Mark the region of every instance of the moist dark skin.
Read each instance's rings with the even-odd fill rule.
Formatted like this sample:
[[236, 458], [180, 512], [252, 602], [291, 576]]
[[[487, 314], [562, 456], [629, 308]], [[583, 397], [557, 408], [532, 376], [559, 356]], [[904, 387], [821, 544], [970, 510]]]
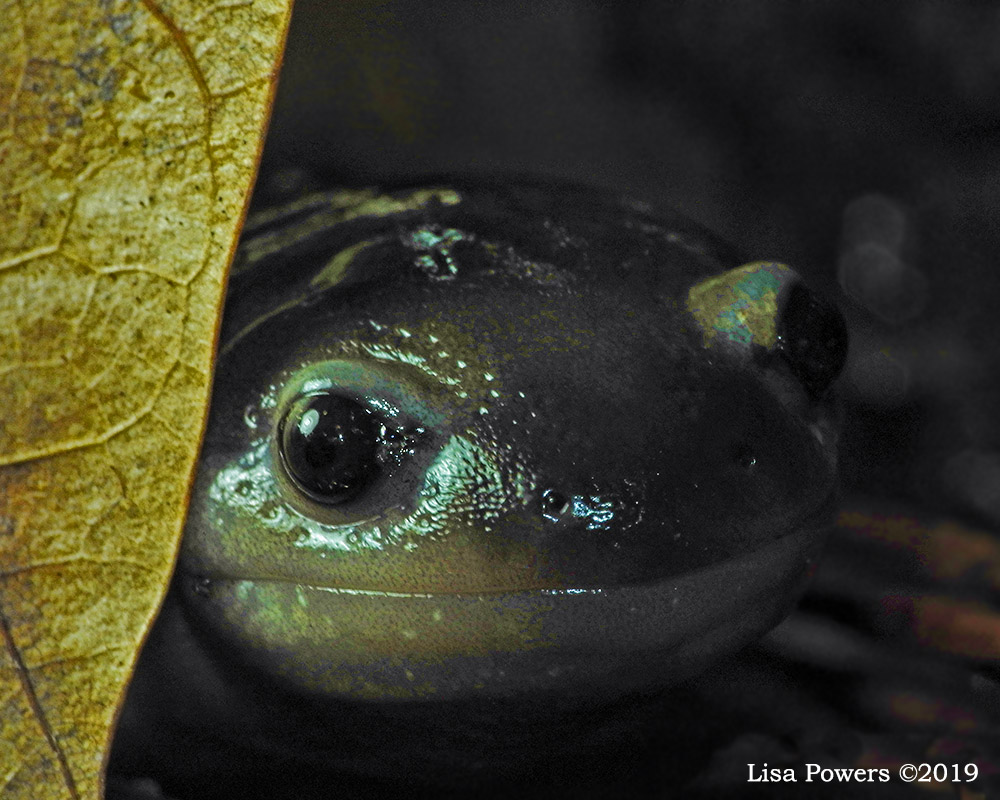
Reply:
[[613, 753], [629, 721], [650, 712], [658, 693], [756, 638], [782, 617], [801, 587], [832, 509], [836, 438], [827, 391], [842, 363], [846, 344], [839, 316], [782, 265], [738, 267], [745, 260], [692, 223], [592, 189], [563, 185], [479, 182], [377, 193], [320, 194], [249, 222], [230, 285], [209, 423], [174, 585], [142, 658], [122, 720], [111, 772], [154, 777], [178, 797], [334, 797], [485, 785], [502, 793], [593, 752]]

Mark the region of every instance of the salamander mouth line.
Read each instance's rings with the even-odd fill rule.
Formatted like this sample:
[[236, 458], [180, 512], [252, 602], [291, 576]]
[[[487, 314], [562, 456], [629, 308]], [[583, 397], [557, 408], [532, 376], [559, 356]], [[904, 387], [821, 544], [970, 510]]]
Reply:
[[487, 599], [514, 595], [544, 597], [583, 595], [597, 596], [613, 594], [620, 591], [635, 592], [662, 590], [671, 582], [687, 581], [701, 574], [707, 575], [714, 570], [751, 560], [770, 549], [778, 549], [800, 534], [815, 534], [832, 525], [832, 514], [839, 495], [835, 488], [813, 509], [807, 512], [787, 528], [785, 532], [756, 547], [725, 559], [721, 559], [688, 572], [672, 574], [661, 579], [639, 583], [623, 583], [604, 586], [514, 586], [455, 591], [406, 591], [338, 586], [297, 580], [293, 577], [270, 574], [253, 575], [248, 573], [240, 574], [218, 571], [194, 571], [186, 569], [182, 560], [177, 567], [178, 577], [207, 586], [213, 583], [284, 584], [314, 591], [349, 596], [364, 596], [394, 598], [432, 599], [436, 597], [458, 597]]
[[512, 596], [546, 598], [581, 596], [610, 596], [621, 593], [664, 592], [673, 584], [688, 583], [722, 568], [728, 569], [742, 562], [749, 563], [765, 555], [769, 550], [782, 551], [795, 539], [804, 534], [817, 534], [825, 525], [816, 525], [828, 518], [834, 499], [833, 494], [814, 512], [791, 527], [789, 531], [760, 546], [726, 559], [713, 562], [688, 572], [674, 574], [658, 580], [639, 583], [625, 583], [606, 586], [515, 586], [453, 591], [406, 591], [348, 587], [300, 581], [290, 577], [267, 575], [212, 573], [186, 571], [182, 565], [178, 567], [178, 575], [196, 585], [202, 583], [207, 589], [212, 583], [247, 584], [283, 584], [325, 594], [361, 597], [431, 600], [442, 597], [464, 598], [485, 600]]
[[[606, 589], [599, 587], [568, 588], [542, 587], [455, 591], [414, 592], [351, 588], [313, 584], [272, 577], [222, 576], [211, 576], [190, 574], [184, 576], [195, 582], [206, 581], [213, 583], [252, 584], [268, 584], [296, 586], [304, 590], [347, 596], [366, 596], [376, 598], [393, 598], [431, 600], [442, 597], [481, 599], [497, 598], [512, 595], [560, 596], [567, 595], [600, 595], [608, 593]], [[637, 584], [628, 588], [640, 588]]]

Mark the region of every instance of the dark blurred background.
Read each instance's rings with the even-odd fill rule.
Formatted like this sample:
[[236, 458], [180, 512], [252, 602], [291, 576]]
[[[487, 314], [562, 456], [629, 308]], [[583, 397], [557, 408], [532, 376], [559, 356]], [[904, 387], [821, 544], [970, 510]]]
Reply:
[[434, 173], [524, 171], [588, 181], [661, 205], [673, 205], [746, 250], [749, 257], [786, 261], [843, 296], [854, 342], [843, 390], [848, 409], [843, 473], [849, 490], [908, 499], [995, 526], [1000, 522], [1000, 334], [996, 311], [1000, 273], [993, 265], [1000, 246], [1000, 11], [995, 3], [783, 1], [689, 2], [552, 0], [468, 2], [297, 0], [257, 198], [265, 201], [295, 185], [303, 168], [329, 183], [367, 184]]

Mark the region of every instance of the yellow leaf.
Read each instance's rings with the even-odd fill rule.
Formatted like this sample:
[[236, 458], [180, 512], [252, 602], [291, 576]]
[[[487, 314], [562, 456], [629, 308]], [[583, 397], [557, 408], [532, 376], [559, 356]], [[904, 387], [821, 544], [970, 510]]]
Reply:
[[224, 275], [251, 185], [289, 13], [288, 0], [253, 0], [219, 4], [191, 0], [0, 0], [0, 440], [0, 794], [5, 798], [96, 798], [110, 728], [139, 644], [161, 597], [174, 557], [201, 430]]

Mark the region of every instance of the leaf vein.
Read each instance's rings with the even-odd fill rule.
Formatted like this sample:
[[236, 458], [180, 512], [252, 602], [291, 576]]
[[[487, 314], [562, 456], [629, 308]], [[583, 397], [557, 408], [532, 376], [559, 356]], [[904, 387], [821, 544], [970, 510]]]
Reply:
[[176, 357], [164, 374], [160, 384], [151, 394], [149, 400], [134, 413], [98, 434], [60, 442], [49, 448], [36, 448], [31, 450], [17, 451], [0, 456], [0, 467], [24, 463], [68, 452], [82, 450], [105, 443], [118, 434], [137, 424], [143, 419], [148, 416], [159, 400], [171, 376], [181, 363]]
[[0, 578], [11, 578], [25, 573], [78, 565], [91, 564], [103, 567], [130, 566], [140, 571], [155, 574], [158, 570], [144, 563], [127, 559], [118, 558], [104, 559], [81, 555], [74, 555], [68, 557], [46, 561], [33, 562], [6, 569], [0, 571]]
[[211, 108], [211, 92], [204, 75], [191, 47], [183, 32], [165, 12], [152, 0], [141, 0], [143, 7], [167, 29], [181, 53], [204, 100], [207, 111]]
[[3, 612], [2, 602], [0, 604], [0, 630], [10, 657], [13, 663], [22, 687], [22, 690], [32, 712], [39, 724], [43, 734], [58, 763], [64, 782], [73, 800], [80, 800], [76, 784], [65, 755], [58, 742], [42, 708], [29, 673], [22, 659], [11, 632], [9, 623]]
[[65, 665], [93, 660], [110, 653], [122, 652], [126, 652], [131, 649], [131, 645], [119, 645], [117, 646], [108, 646], [92, 652], [73, 655], [58, 656], [45, 661], [33, 664], [30, 669], [38, 671], [52, 666]]

